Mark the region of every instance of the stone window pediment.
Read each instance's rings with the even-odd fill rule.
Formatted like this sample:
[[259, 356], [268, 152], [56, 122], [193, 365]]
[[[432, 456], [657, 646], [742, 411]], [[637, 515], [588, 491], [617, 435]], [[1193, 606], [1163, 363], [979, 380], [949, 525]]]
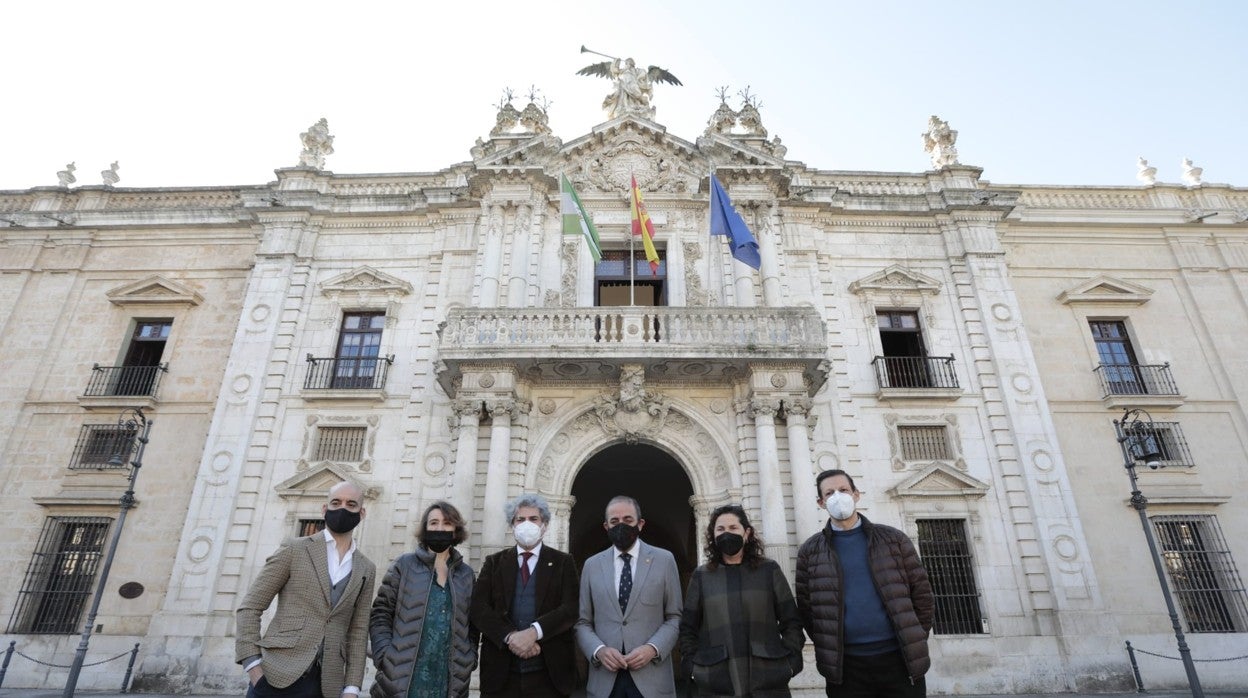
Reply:
[[849, 291], [855, 295], [892, 297], [899, 294], [936, 295], [941, 291], [942, 283], [934, 278], [899, 265], [892, 265], [885, 269], [849, 283]]
[[414, 288], [409, 282], [378, 270], [369, 266], [361, 266], [320, 283], [321, 293], [335, 299], [345, 296], [349, 297], [368, 296], [396, 297], [410, 294]]
[[1107, 303], [1141, 305], [1149, 300], [1154, 290], [1144, 286], [1105, 275], [1101, 275], [1063, 291], [1057, 296], [1057, 300], [1063, 304], [1088, 303]]
[[[344, 481], [355, 481], [348, 469], [333, 463], [321, 463], [300, 472], [276, 485], [274, 491], [285, 500], [315, 499], [322, 503], [329, 489]], [[375, 499], [380, 493], [380, 487], [366, 487], [364, 494], [366, 500]]]
[[935, 497], [976, 498], [982, 497], [990, 490], [989, 485], [961, 471], [949, 464], [937, 461], [920, 470], [889, 490], [892, 496], [900, 498], [931, 498]]
[[326, 325], [336, 324], [345, 310], [385, 310], [386, 326], [391, 327], [396, 322], [401, 298], [412, 293], [413, 285], [402, 279], [378, 270], [370, 266], [361, 266], [333, 277], [319, 284], [320, 294], [330, 302], [324, 309], [324, 316], [320, 318]]
[[121, 306], [143, 304], [188, 305], [192, 306], [199, 305], [203, 300], [203, 296], [191, 287], [160, 275], [153, 275], [140, 280], [114, 288], [105, 293], [111, 303]]

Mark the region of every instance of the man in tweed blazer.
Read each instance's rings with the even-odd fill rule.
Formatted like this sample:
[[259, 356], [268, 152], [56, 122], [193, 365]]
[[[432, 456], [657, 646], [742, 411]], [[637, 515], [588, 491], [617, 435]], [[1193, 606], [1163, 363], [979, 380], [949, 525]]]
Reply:
[[[327, 529], [284, 545], [268, 559], [236, 613], [236, 661], [243, 665], [249, 676], [248, 697], [285, 696], [301, 698], [336, 698], [359, 695], [365, 668], [368, 621], [375, 579], [375, 565], [356, 549], [351, 532], [365, 516], [360, 487], [345, 481], [331, 488], [323, 511]], [[261, 636], [261, 615], [277, 597], [277, 612]]]

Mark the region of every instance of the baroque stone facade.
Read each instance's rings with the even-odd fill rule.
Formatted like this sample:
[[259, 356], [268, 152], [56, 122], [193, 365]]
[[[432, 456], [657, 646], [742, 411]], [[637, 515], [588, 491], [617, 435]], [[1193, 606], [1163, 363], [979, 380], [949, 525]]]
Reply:
[[[936, 170], [909, 174], [824, 171], [790, 159], [750, 101], [739, 113], [721, 103], [704, 135], [685, 141], [643, 114], [623, 114], [566, 143], [546, 128], [545, 106], [502, 104], [495, 129], [471, 148], [472, 160], [430, 173], [343, 175], [321, 169], [334, 150], [324, 119], [304, 134], [301, 162], [267, 185], [177, 190], [67, 185], [0, 193], [0, 316], [6, 379], [0, 386], [0, 432], [13, 525], [0, 550], [8, 635], [26, 655], [67, 664], [81, 628], [82, 605], [57, 624], [44, 607], [58, 535], [88, 517], [113, 518], [128, 470], [110, 466], [94, 439], [124, 408], [141, 407], [154, 422], [136, 497], [105, 592], [90, 656], [111, 656], [142, 642], [135, 682], [144, 689], [195, 692], [241, 691], [243, 675], [232, 662], [234, 608], [267, 554], [316, 518], [327, 487], [349, 477], [365, 486], [369, 513], [358, 537], [364, 552], [383, 565], [410, 547], [422, 507], [444, 497], [471, 514], [466, 556], [474, 563], [509, 539], [501, 505], [524, 490], [545, 493], [556, 511], [548, 542], [582, 557], [604, 545], [597, 517], [606, 498], [623, 488], [643, 501], [647, 538], [674, 551], [686, 576], [702, 557], [700, 532], [715, 505], [742, 501], [790, 577], [797, 545], [824, 525], [812, 478], [823, 468], [843, 467], [857, 478], [867, 516], [905, 529], [932, 560], [961, 572], [948, 580], [947, 618], [933, 638], [932, 693], [1018, 693], [1130, 689], [1123, 642], [1173, 655], [1173, 639], [1128, 492], [1112, 422], [1126, 406], [1150, 409], [1171, 467], [1140, 475], [1159, 523], [1203, 535], [1221, 610], [1183, 605], [1192, 651], [1205, 659], [1248, 654], [1248, 623], [1234, 565], [1248, 563], [1247, 482], [1248, 190], [1221, 186], [1058, 187], [993, 185], [956, 159], [955, 132], [934, 116], [924, 140]], [[648, 204], [664, 259], [662, 279], [638, 275], [657, 303], [631, 306], [603, 301], [620, 283], [559, 222], [559, 175], [574, 184], [615, 260], [628, 249], [627, 183], [635, 176]], [[739, 265], [706, 229], [709, 168], [713, 167], [759, 242], [761, 270]], [[14, 660], [8, 686], [57, 687], [64, 672]], [[1178, 663], [1144, 658], [1149, 688], [1182, 684]], [[1205, 687], [1243, 687], [1235, 668], [1203, 664]], [[82, 687], [113, 687], [115, 673], [102, 666], [83, 672]], [[793, 686], [818, 694], [819, 679], [810, 665]], [[376, 350], [352, 353], [349, 338], [368, 335]], [[158, 378], [124, 390], [117, 381], [133, 374]], [[1191, 551], [1169, 549], [1172, 570], [1180, 570]], [[1105, 358], [1129, 350], [1128, 370]], [[937, 541], [965, 546], [945, 558]]]

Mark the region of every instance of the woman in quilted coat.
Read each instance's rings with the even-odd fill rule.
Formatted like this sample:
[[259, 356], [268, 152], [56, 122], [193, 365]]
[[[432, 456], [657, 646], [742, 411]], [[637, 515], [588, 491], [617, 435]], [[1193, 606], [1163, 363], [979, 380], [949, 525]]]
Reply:
[[460, 698], [468, 695], [470, 677], [477, 664], [478, 634], [471, 629], [468, 616], [474, 581], [474, 572], [454, 546], [467, 538], [465, 521], [457, 509], [444, 500], [428, 506], [423, 516], [417, 549], [395, 560], [384, 577], [372, 608], [369, 626], [372, 656], [377, 672], [371, 694], [375, 698]]

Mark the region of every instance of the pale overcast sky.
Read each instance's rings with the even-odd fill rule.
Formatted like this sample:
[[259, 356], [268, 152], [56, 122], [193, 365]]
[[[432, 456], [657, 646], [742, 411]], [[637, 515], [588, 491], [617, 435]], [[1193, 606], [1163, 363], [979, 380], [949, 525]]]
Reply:
[[469, 158], [468, 148], [491, 129], [503, 87], [515, 88], [522, 109], [531, 85], [550, 101], [551, 127], [567, 143], [606, 119], [599, 106], [611, 83], [574, 72], [602, 58], [578, 53], [581, 46], [667, 68], [685, 84], [655, 88], [656, 120], [677, 137], [695, 141], [717, 105], [716, 87], [748, 88], [761, 99], [764, 126], [788, 145], [788, 157], [820, 169], [922, 171], [931, 166], [919, 139], [929, 115], [938, 114], [959, 132], [960, 161], [984, 168], [984, 178], [996, 183], [1135, 185], [1136, 157], [1148, 157], [1162, 182], [1180, 182], [1180, 158], [1191, 157], [1209, 182], [1248, 187], [1247, 3], [1150, 1], [942, 2], [757, 2], [442, 2], [130, 2], [28, 1], [1, 2], [0, 190], [56, 185], [56, 172], [75, 160], [79, 185], [100, 184], [99, 172], [118, 159], [122, 187], [264, 184], [299, 159], [299, 134], [324, 116], [336, 141], [326, 168], [338, 173], [432, 171]]

